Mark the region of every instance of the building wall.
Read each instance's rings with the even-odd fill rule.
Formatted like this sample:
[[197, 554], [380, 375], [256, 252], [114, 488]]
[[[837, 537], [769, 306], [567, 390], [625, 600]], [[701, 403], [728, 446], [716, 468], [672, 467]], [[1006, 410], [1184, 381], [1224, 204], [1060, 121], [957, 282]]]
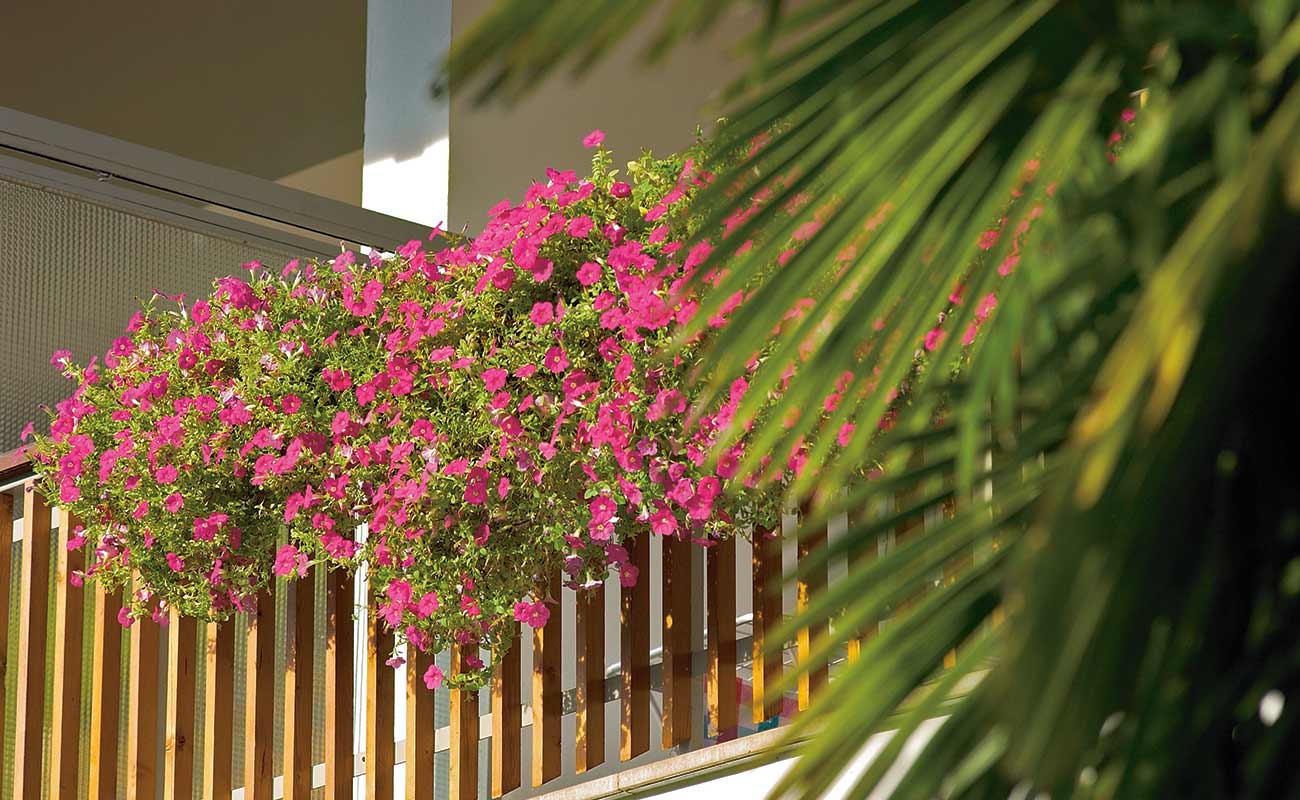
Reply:
[[[644, 147], [664, 154], [691, 144], [697, 124], [707, 127], [717, 118], [716, 96], [738, 69], [729, 54], [751, 17], [740, 15], [717, 26], [711, 36], [683, 43], [662, 62], [648, 67], [640, 56], [654, 25], [643, 25], [646, 35], [634, 36], [582, 78], [575, 81], [562, 71], [517, 105], [476, 107], [471, 96], [453, 84], [450, 114], [450, 215], [453, 228], [479, 229], [489, 209], [505, 197], [518, 202], [532, 181], [545, 178], [545, 168], [585, 170], [590, 154], [581, 147], [581, 138], [595, 127], [607, 132], [606, 144], [619, 162], [634, 159]], [[452, 38], [463, 32], [490, 6], [493, 0], [454, 0], [452, 14]]]
[[0, 3], [0, 31], [4, 32], [4, 65], [0, 79], [0, 105], [275, 181], [351, 202], [360, 202], [361, 175], [357, 163], [362, 145], [365, 80], [365, 0], [229, 0], [219, 3], [167, 0], [118, 3], [95, 0], [6, 0]]
[[[150, 0], [125, 6], [88, 0], [12, 0], [0, 4], [0, 31], [25, 31], [29, 35], [5, 37], [6, 70], [0, 81], [0, 105], [354, 203], [362, 203], [363, 168], [382, 164], [371, 180], [412, 184], [411, 190], [449, 195], [449, 207], [416, 216], [448, 216], [449, 227], [479, 228], [488, 209], [504, 197], [516, 198], [549, 167], [583, 169], [588, 161], [579, 139], [594, 127], [605, 130], [618, 158], [633, 159], [643, 147], [664, 153], [690, 144], [697, 124], [710, 125], [718, 112], [712, 100], [737, 69], [727, 54], [747, 20], [720, 25], [713, 35], [683, 44], [662, 63], [647, 67], [639, 56], [647, 37], [634, 38], [579, 81], [558, 74], [519, 105], [478, 107], [453, 87], [449, 126], [434, 115], [410, 115], [403, 132], [367, 124], [367, 93], [372, 103], [394, 84], [395, 75], [378, 74], [373, 57], [367, 70], [367, 15], [396, 8], [436, 19], [435, 27], [463, 33], [492, 0], [234, 0], [220, 4]], [[445, 47], [445, 35], [408, 36], [395, 44], [403, 92], [424, 99]], [[441, 146], [436, 159], [447, 176], [430, 175], [427, 148]]]

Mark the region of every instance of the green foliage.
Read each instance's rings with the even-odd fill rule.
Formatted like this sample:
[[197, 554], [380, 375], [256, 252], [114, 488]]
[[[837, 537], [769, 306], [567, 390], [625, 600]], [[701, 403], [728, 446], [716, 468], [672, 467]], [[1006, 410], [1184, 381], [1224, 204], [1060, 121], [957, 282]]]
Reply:
[[[821, 214], [819, 234], [765, 279], [703, 354], [724, 375], [746, 361], [754, 338], [779, 324], [792, 296], [816, 301], [804, 322], [820, 342], [752, 435], [751, 459], [809, 440], [808, 466], [789, 488], [795, 500], [819, 485], [846, 488], [813, 497], [823, 515], [870, 506], [898, 491], [916, 497], [915, 515], [957, 500], [957, 511], [869, 569], [857, 571], [795, 625], [820, 616], [833, 622], [829, 653], [941, 573], [953, 578], [874, 640], [790, 734], [813, 734], [776, 793], [815, 798], [840, 776], [869, 734], [890, 726], [902, 741], [965, 675], [977, 688], [941, 708], [949, 716], [892, 796], [1053, 797], [1295, 796], [1300, 789], [1291, 753], [1300, 741], [1300, 610], [1283, 566], [1300, 557], [1293, 457], [1295, 425], [1277, 382], [1286, 360], [1300, 231], [1300, 64], [1300, 16], [1295, 2], [929, 2], [851, 0], [802, 4], [761, 3], [761, 27], [747, 43], [750, 67], [733, 86], [718, 150], [743, 153], [754, 135], [778, 131], [694, 199], [706, 229], [744, 210], [757, 193], [771, 198], [718, 248], [730, 271], [703, 303], [697, 324], [733, 289], [761, 274], [793, 231]], [[455, 45], [449, 67], [456, 80], [511, 99], [560, 66], [584, 67], [666, 4], [655, 43], [666, 45], [705, 28], [733, 3], [503, 2]], [[932, 357], [959, 370], [914, 369], [915, 347], [942, 312], [949, 332], [974, 320], [975, 303], [948, 307], [951, 286], [981, 298], [999, 279], [977, 259], [998, 265], [1018, 247], [1019, 266], [997, 286], [998, 310], [967, 355], [958, 336], [946, 336]], [[902, 382], [912, 394], [888, 432], [835, 449], [827, 433], [846, 420], [877, 420]], [[799, 344], [797, 335], [778, 342], [738, 414], [750, 414]], [[835, 413], [782, 423], [846, 371], [855, 375]], [[899, 520], [860, 516], [839, 552], [863, 552]], [[867, 797], [899, 750], [893, 747], [855, 783], [849, 796]], [[1024, 240], [1003, 236], [981, 257], [981, 231], [1018, 229], [1042, 208]], [[1280, 717], [1266, 725], [1256, 710], [1271, 689], [1288, 698]], [[1118, 148], [1109, 139], [1123, 111], [1140, 105], [1137, 122]], [[806, 190], [828, 200], [781, 217], [784, 201]], [[852, 475], [866, 464], [881, 464], [884, 480], [861, 484]], [[1031, 159], [1042, 162], [1037, 181], [1013, 193]], [[880, 319], [894, 335], [875, 342], [866, 322]], [[855, 250], [828, 282], [828, 262], [851, 246]], [[862, 225], [887, 209], [872, 238], [860, 242]]]

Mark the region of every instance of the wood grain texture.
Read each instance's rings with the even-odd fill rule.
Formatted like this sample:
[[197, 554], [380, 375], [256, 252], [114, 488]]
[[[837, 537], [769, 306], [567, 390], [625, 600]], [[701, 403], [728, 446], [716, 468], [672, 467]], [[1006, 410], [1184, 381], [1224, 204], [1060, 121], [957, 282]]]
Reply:
[[273, 780], [276, 770], [273, 760], [274, 713], [274, 683], [277, 677], [274, 670], [275, 626], [275, 605], [273, 595], [268, 591], [258, 595], [256, 612], [248, 614], [246, 664], [245, 717], [244, 800], [272, 800]]
[[769, 640], [769, 634], [781, 624], [783, 615], [783, 601], [781, 585], [782, 561], [780, 531], [777, 527], [766, 529], [756, 528], [754, 532], [752, 568], [753, 572], [752, 698], [753, 722], [759, 724], [779, 716], [782, 708], [782, 696], [768, 688], [780, 681], [783, 667], [782, 642]]
[[283, 799], [288, 800], [310, 800], [312, 788], [313, 680], [314, 670], [315, 572], [310, 570], [306, 574], [288, 582], [285, 587], [287, 598], [286, 654], [284, 679], [283, 776]]
[[118, 613], [122, 606], [119, 594], [106, 592], [102, 585], [96, 584], [93, 611], [90, 710], [88, 798], [115, 798], [118, 793], [119, 718], [120, 709], [122, 628], [118, 620]]
[[492, 777], [491, 796], [496, 798], [521, 786], [522, 691], [521, 684], [521, 636], [516, 622], [508, 649], [498, 659], [494, 669], [491, 692], [492, 700]]
[[433, 654], [420, 652], [409, 645], [406, 669], [406, 689], [405, 796], [407, 800], [423, 800], [433, 796], [434, 788], [435, 720], [435, 692], [426, 686], [423, 676], [434, 660]]
[[81, 524], [64, 509], [59, 511], [59, 533], [55, 553], [54, 597], [54, 650], [53, 654], [49, 800], [74, 800], [78, 797], [81, 720], [81, 691], [83, 660], [84, 588], [70, 585], [69, 577], [74, 571], [79, 572], [84, 568], [84, 551], [80, 548], [70, 552], [66, 546], [73, 530]]
[[625, 544], [629, 552], [631, 564], [638, 569], [639, 575], [635, 586], [621, 588], [621, 680], [620, 760], [625, 761], [649, 751], [650, 736], [650, 583], [649, 530], [642, 530], [632, 541]]
[[[813, 700], [824, 688], [828, 679], [828, 666], [824, 663], [808, 668], [802, 666], [809, 663], [811, 653], [824, 639], [827, 629], [826, 623], [822, 621], [799, 629], [797, 636], [797, 657], [801, 667], [798, 680], [798, 707], [801, 711], [807, 709]], [[827, 582], [827, 566], [825, 561], [810, 569], [803, 569], [810, 555], [826, 547], [827, 539], [827, 526], [823, 523], [812, 530], [801, 530], [797, 547], [798, 557], [801, 568], [797, 583], [797, 612], [802, 613], [808, 606], [813, 596], [825, 590]]]
[[601, 584], [576, 592], [576, 682], [575, 771], [580, 774], [603, 763], [605, 758], [605, 587]]
[[203, 770], [202, 793], [204, 800], [225, 800], [231, 796], [232, 789], [234, 713], [235, 621], [208, 623], [204, 626], [205, 643], [205, 701]]
[[[13, 496], [8, 493], [0, 493], [0, 535], [4, 536], [3, 545], [0, 549], [0, 587], [4, 587], [0, 594], [0, 687], [7, 685], [8, 663], [7, 655], [10, 638], [9, 621], [12, 566]], [[7, 693], [0, 690], [0, 721], [5, 720], [7, 711]], [[3, 763], [0, 759], [0, 786], [4, 785]]]
[[324, 795], [327, 800], [352, 800], [354, 763], [353, 744], [354, 711], [353, 706], [355, 681], [353, 655], [354, 645], [354, 577], [342, 569], [331, 571], [327, 577], [326, 600], [325, 689], [325, 778]]
[[[450, 701], [449, 800], [476, 800], [478, 785], [479, 718], [478, 691], [452, 688]], [[468, 671], [466, 656], [477, 658], [478, 647], [472, 643], [464, 645], [457, 643], [452, 646], [451, 661], [451, 673], [454, 678]]]
[[166, 800], [189, 800], [192, 796], [194, 765], [197, 635], [197, 622], [192, 618], [182, 616], [173, 609], [167, 630], [167, 654], [168, 661], [164, 739], [164, 770], [163, 795]]
[[[532, 786], [537, 787], [558, 777], [561, 772], [562, 735], [561, 725], [562, 705], [561, 671], [562, 661], [562, 606], [556, 602], [545, 625], [533, 630], [532, 711]], [[549, 597], [558, 598], [561, 591], [558, 573], [550, 581]]]
[[366, 710], [366, 783], [368, 800], [394, 800], [394, 702], [395, 698], [394, 671], [385, 663], [390, 655], [394, 644], [392, 632], [388, 630], [383, 622], [375, 618], [372, 614], [368, 614]]
[[736, 564], [736, 541], [732, 538], [718, 542], [707, 551], [707, 689], [709, 720], [709, 736], [724, 741], [735, 738], [738, 733], [739, 714], [737, 693]]
[[159, 661], [162, 631], [151, 619], [145, 618], [134, 621], [131, 628], [128, 683], [126, 792], [128, 798], [143, 798], [154, 797], [158, 784], [158, 729], [159, 715], [158, 694], [160, 682]]
[[671, 537], [663, 537], [662, 584], [662, 690], [663, 701], [662, 746], [667, 749], [688, 743], [691, 735], [691, 638], [693, 621], [691, 612], [692, 596], [691, 549], [693, 545], [688, 541]]
[[43, 498], [28, 485], [24, 487], [23, 552], [19, 591], [19, 637], [17, 657], [18, 681], [15, 705], [14, 762], [14, 790], [25, 798], [37, 798], [46, 781], [42, 772], [42, 754], [44, 739], [44, 701], [46, 672], [47, 626], [49, 617], [48, 586], [50, 563], [50, 511]]

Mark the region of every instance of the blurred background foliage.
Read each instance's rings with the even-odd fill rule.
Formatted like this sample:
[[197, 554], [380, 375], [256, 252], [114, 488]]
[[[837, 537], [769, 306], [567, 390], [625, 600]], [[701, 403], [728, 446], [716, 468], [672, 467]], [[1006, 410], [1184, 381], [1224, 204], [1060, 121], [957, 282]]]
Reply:
[[[697, 320], [772, 260], [794, 229], [818, 216], [820, 230], [738, 310], [709, 349], [710, 374], [723, 385], [799, 296], [816, 300], [786, 355], [811, 331], [818, 334], [776, 412], [756, 430], [754, 452], [786, 452], [804, 436], [815, 442], [802, 477], [789, 483], [790, 503], [811, 502], [811, 524], [848, 510], [854, 523], [825, 557], [875, 552], [877, 539], [910, 515], [938, 519], [882, 557], [851, 571], [792, 625], [830, 620], [824, 659], [943, 575], [937, 587], [875, 635], [789, 733], [803, 756], [775, 793], [816, 798], [837, 780], [873, 732], [900, 731], [849, 793], [863, 798], [876, 788], [918, 724], [940, 715], [946, 719], [906, 774], [887, 776], [894, 797], [1300, 797], [1300, 506], [1292, 368], [1300, 229], [1300, 4], [1289, 0], [1078, 0], [807, 0], [502, 0], [457, 41], [440, 81], [495, 102], [517, 100], [553, 72], [588, 70], [628, 33], [653, 26], [646, 61], [672, 57], [673, 44], [708, 30], [737, 6], [758, 5], [762, 22], [744, 45], [745, 73], [726, 92], [726, 120], [712, 146], [733, 153], [770, 130], [771, 141], [727, 170], [698, 200], [699, 210], [720, 222], [769, 191], [768, 201], [713, 253], [730, 271]], [[945, 330], [958, 333], [974, 320], [976, 302], [949, 303], [949, 292], [963, 283], [965, 299], [997, 291], [998, 307], [971, 348], [947, 334], [928, 356], [939, 368], [914, 370], [917, 349], [941, 313]], [[840, 447], [818, 433], [851, 420], [878, 420], [891, 406], [887, 388], [907, 384], [891, 428]], [[791, 418], [780, 412], [816, 404], [846, 370], [856, 376], [835, 413]], [[829, 200], [786, 217], [782, 202], [806, 190]], [[857, 513], [884, 498], [909, 498], [890, 513]], [[754, 376], [759, 387], [776, 386], [781, 358]], [[1133, 125], [1114, 143], [1125, 109], [1138, 109]], [[1019, 263], [1004, 279], [992, 267], [1014, 255]], [[880, 478], [858, 482], [864, 464], [880, 468]]]

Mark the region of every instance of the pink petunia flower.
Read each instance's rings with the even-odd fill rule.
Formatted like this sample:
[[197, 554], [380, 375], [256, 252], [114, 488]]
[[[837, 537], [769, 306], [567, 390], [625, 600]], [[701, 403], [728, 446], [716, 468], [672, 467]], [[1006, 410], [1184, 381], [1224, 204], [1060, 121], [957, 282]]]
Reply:
[[592, 262], [586, 262], [577, 270], [577, 278], [581, 285], [587, 287], [597, 283], [600, 279], [602, 270], [599, 264]]
[[502, 389], [509, 374], [507, 370], [500, 368], [493, 368], [485, 370], [481, 375], [488, 392], [496, 392]]
[[577, 238], [586, 238], [595, 226], [592, 220], [589, 216], [583, 215], [574, 218], [567, 223], [566, 232], [571, 236]]
[[603, 143], [605, 136], [604, 132], [599, 129], [595, 129], [585, 136], [582, 141], [584, 148], [590, 148], [599, 146]]
[[569, 361], [563, 349], [556, 347], [551, 347], [546, 352], [543, 366], [551, 372], [555, 374], [559, 374], [567, 369], [569, 365]]
[[530, 320], [539, 327], [543, 327], [554, 319], [554, 308], [552, 302], [540, 302], [535, 303], [530, 313]]
[[305, 577], [308, 565], [307, 556], [292, 545], [284, 545], [277, 553], [273, 568], [274, 575], [288, 577], [296, 572], [299, 577]]

